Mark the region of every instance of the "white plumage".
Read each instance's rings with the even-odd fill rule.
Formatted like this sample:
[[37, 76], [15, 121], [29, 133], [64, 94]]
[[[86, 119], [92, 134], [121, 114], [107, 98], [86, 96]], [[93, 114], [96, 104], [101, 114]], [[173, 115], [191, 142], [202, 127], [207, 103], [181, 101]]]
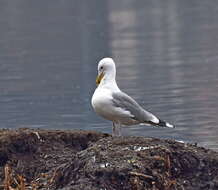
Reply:
[[113, 128], [112, 135], [121, 135], [120, 126], [123, 125], [133, 125], [137, 124], [152, 125], [162, 127], [168, 127], [173, 128], [174, 126], [162, 120], [161, 120], [151, 113], [145, 110], [133, 99], [125, 93], [121, 91], [117, 85], [116, 80], [116, 67], [113, 59], [109, 58], [104, 58], [99, 62], [98, 67], [98, 75], [96, 81], [98, 86], [95, 91], [92, 97], [92, 105], [96, 113], [104, 118], [113, 122]]

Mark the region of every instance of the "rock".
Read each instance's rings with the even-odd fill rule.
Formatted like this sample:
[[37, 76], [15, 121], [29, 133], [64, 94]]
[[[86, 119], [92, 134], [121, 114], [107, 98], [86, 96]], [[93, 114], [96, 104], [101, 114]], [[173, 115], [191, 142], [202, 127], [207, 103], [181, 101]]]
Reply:
[[104, 134], [92, 131], [75, 131], [19, 129], [17, 130], [0, 130], [0, 182], [6, 186], [11, 186], [15, 189], [22, 186], [31, 189], [60, 189], [64, 190], [73, 189], [93, 190], [97, 189], [108, 190], [139, 190], [143, 189], [154, 190], [169, 190], [167, 189], [183, 190], [218, 189], [218, 153], [204, 148], [171, 140], [164, 140], [151, 138], [135, 137], [112, 137], [108, 134]]

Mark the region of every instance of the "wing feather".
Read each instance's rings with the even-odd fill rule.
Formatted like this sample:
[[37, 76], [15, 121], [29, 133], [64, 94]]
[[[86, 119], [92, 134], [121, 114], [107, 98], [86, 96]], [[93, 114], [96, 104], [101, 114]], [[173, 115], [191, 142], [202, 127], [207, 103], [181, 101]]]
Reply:
[[149, 112], [145, 110], [132, 98], [125, 93], [121, 92], [114, 92], [116, 93], [112, 93], [112, 95], [113, 99], [112, 99], [114, 106], [121, 108], [130, 112], [133, 117], [132, 119], [134, 119], [140, 122], [140, 123], [144, 123], [148, 122], [148, 123], [152, 122], [157, 124], [159, 121], [159, 119]]

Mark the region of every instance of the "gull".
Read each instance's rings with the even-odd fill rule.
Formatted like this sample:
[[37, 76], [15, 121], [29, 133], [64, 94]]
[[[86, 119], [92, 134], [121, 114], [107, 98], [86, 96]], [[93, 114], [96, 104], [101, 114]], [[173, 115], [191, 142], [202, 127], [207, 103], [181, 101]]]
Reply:
[[125, 93], [120, 90], [116, 82], [116, 67], [115, 63], [112, 58], [103, 58], [98, 64], [98, 75], [96, 79], [97, 88], [94, 93], [91, 100], [92, 106], [97, 114], [108, 120], [112, 121], [113, 125], [112, 126], [112, 136], [121, 136], [121, 126], [127, 126], [140, 124], [141, 125], [150, 125], [160, 127], [165, 127], [174, 128], [173, 125], [160, 119], [148, 111], [142, 108], [135, 100]]

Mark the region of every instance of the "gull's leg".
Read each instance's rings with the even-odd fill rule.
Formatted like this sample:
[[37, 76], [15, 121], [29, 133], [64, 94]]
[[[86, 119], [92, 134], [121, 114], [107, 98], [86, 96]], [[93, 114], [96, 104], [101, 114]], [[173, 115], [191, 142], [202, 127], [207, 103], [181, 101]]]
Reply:
[[121, 136], [121, 125], [122, 124], [118, 123], [117, 130], [117, 136]]
[[116, 124], [113, 122], [112, 131], [112, 136], [121, 136], [121, 124], [120, 123]]
[[112, 136], [115, 136], [115, 129], [116, 127], [114, 122], [113, 121], [112, 132]]

